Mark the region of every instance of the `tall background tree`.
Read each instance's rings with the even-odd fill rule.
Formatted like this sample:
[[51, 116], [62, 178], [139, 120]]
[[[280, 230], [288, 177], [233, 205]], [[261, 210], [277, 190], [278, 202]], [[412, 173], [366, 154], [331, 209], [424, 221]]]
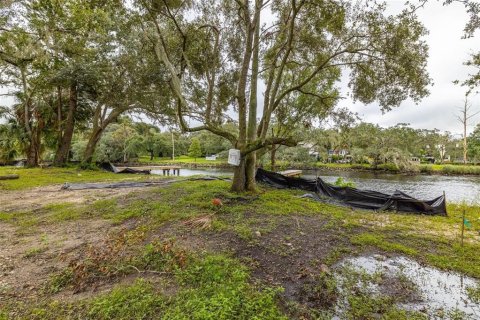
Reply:
[[202, 153], [201, 145], [199, 139], [197, 138], [193, 138], [191, 142], [191, 144], [189, 148], [188, 153], [189, 156], [194, 158], [196, 162], [196, 158], [201, 157]]
[[457, 120], [462, 124], [463, 134], [463, 162], [465, 165], [468, 161], [467, 154], [468, 156], [468, 148], [467, 129], [469, 121], [474, 117], [480, 113], [480, 111], [474, 112], [472, 112], [471, 107], [472, 107], [468, 100], [468, 93], [467, 93], [464, 100], [463, 106], [460, 110], [459, 115], [457, 115]]
[[128, 10], [125, 3], [119, 0], [95, 1], [71, 0], [18, 0], [0, 7], [0, 80], [2, 85], [9, 87], [17, 102], [12, 108], [25, 137], [23, 146], [27, 159], [27, 165], [36, 166], [44, 148], [54, 149], [53, 164], [62, 165], [67, 162], [71, 153], [71, 145], [76, 129], [90, 132], [82, 160], [87, 164], [92, 161], [96, 146], [106, 128], [127, 113], [143, 113], [162, 121], [169, 117], [167, 109], [171, 106], [164, 98], [168, 93], [164, 88], [164, 75], [151, 66], [157, 62], [145, 52], [151, 52], [151, 47], [142, 44], [142, 29], [135, 14]]

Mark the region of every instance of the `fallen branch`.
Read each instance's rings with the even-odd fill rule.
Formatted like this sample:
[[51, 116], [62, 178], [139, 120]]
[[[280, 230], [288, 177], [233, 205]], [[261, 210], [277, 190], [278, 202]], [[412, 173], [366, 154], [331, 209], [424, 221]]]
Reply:
[[128, 265], [125, 267], [129, 267], [134, 269], [139, 273], [146, 273], [163, 274], [168, 274], [168, 272], [163, 271], [147, 270], [141, 270], [136, 267], [132, 265]]

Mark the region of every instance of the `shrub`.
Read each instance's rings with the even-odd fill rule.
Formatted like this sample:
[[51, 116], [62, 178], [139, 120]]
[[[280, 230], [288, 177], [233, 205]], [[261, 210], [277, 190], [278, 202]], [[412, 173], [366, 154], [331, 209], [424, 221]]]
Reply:
[[342, 187], [348, 187], [353, 188], [355, 187], [355, 183], [351, 181], [344, 180], [344, 178], [342, 177], [338, 177], [334, 184], [337, 186]]

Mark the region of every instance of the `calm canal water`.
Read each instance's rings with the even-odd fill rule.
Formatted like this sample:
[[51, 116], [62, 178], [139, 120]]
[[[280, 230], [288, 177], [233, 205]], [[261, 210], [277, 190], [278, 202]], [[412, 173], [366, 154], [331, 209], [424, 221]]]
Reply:
[[[398, 174], [391, 174], [370, 172], [348, 171], [328, 171], [320, 170], [303, 170], [303, 178], [314, 178], [318, 176], [329, 183], [334, 183], [338, 177], [342, 177], [347, 180], [354, 182], [357, 188], [361, 189], [372, 190], [387, 193], [392, 193], [397, 189], [419, 199], [428, 200], [439, 196], [445, 191], [448, 202], [480, 202], [480, 176], [453, 176], [431, 175], [418, 175], [414, 176]], [[205, 169], [180, 169], [180, 176], [205, 175], [220, 176], [233, 176], [233, 169], [224, 168], [218, 169]], [[151, 171], [154, 174], [162, 174], [162, 172]]]

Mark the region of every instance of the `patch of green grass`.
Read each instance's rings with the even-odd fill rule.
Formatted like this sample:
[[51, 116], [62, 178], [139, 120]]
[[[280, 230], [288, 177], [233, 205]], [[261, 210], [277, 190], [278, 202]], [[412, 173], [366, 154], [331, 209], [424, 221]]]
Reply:
[[441, 173], [449, 175], [480, 175], [480, 166], [474, 165], [466, 165], [438, 164], [422, 164], [418, 166], [421, 173], [429, 173], [427, 174], [436, 173]]
[[0, 212], [0, 222], [4, 222], [15, 225], [19, 226], [22, 228], [27, 229], [36, 225], [40, 220], [38, 216], [36, 216], [34, 211], [20, 211], [18, 212], [10, 212], [6, 213]]
[[299, 190], [287, 190], [267, 189], [265, 192], [261, 193], [258, 199], [254, 204], [255, 212], [266, 214], [285, 215], [298, 214], [300, 215], [305, 214], [309, 215], [316, 214], [327, 214], [339, 218], [343, 217], [347, 209], [344, 208], [326, 204], [321, 202], [306, 198], [299, 197], [305, 193]]
[[10, 213], [0, 212], [0, 221], [11, 221], [9, 220], [13, 219], [13, 214]]
[[178, 212], [174, 212], [168, 203], [163, 203], [155, 201], [149, 201], [139, 200], [128, 204], [128, 205], [123, 208], [118, 208], [114, 211], [109, 214], [103, 216], [104, 218], [108, 218], [117, 223], [125, 221], [132, 218], [141, 217], [154, 217], [157, 223], [173, 220], [179, 215]]
[[435, 165], [427, 164], [425, 165], [419, 165], [419, 171], [422, 173], [430, 174], [435, 172], [436, 171], [440, 171], [433, 166]]
[[252, 229], [249, 225], [240, 223], [238, 224], [236, 223], [233, 227], [233, 229], [240, 238], [248, 242], [252, 241], [254, 237], [254, 233]]
[[333, 249], [322, 262], [328, 266], [330, 266], [334, 264], [340, 260], [342, 258], [352, 253], [352, 249], [344, 246], [340, 246], [333, 248]]
[[[0, 167], [0, 175], [15, 174], [19, 174], [19, 179], [13, 180], [5, 180], [0, 182], [0, 190], [20, 190], [29, 188], [56, 184], [88, 182], [107, 181], [130, 180], [134, 180], [145, 179], [145, 176], [141, 175], [123, 174], [116, 174], [100, 170], [82, 170], [78, 168], [24, 168], [10, 167]], [[159, 176], [155, 178], [162, 178]]]
[[466, 244], [462, 247], [458, 244], [435, 244], [437, 246], [433, 252], [424, 254], [424, 257], [427, 262], [439, 268], [447, 270], [455, 270], [467, 275], [479, 278], [480, 274], [480, 267], [478, 254], [479, 250], [478, 244], [474, 245]]
[[441, 171], [442, 173], [452, 175], [450, 174], [456, 175], [454, 174], [461, 175], [479, 175], [480, 173], [480, 166], [475, 166], [471, 165], [465, 166], [467, 165], [446, 165], [442, 166]]
[[310, 301], [316, 301], [316, 304], [322, 306], [322, 309], [329, 310], [333, 309], [337, 302], [339, 294], [339, 289], [337, 281], [335, 277], [331, 273], [321, 272], [320, 274], [316, 275], [312, 283], [308, 283], [303, 287], [304, 292], [307, 296]]
[[[150, 282], [144, 279], [137, 279], [132, 285], [120, 285], [108, 293], [91, 299], [77, 301], [73, 303], [58, 302], [54, 301], [43, 305], [15, 307], [16, 314], [21, 313], [25, 319], [54, 319], [69, 318], [69, 315], [75, 315], [75, 318], [88, 319], [223, 319], [286, 319], [276, 302], [279, 289], [267, 288], [259, 288], [251, 283], [248, 270], [240, 262], [225, 255], [207, 255], [194, 258], [185, 268], [176, 269], [169, 285], [177, 288], [171, 293], [167, 295], [162, 292], [165, 287], [163, 282]], [[59, 277], [55, 282], [57, 287], [61, 286], [66, 282]]]
[[350, 240], [353, 244], [358, 245], [374, 246], [385, 251], [396, 252], [402, 253], [407, 255], [414, 256], [418, 254], [418, 252], [415, 248], [408, 247], [400, 243], [393, 242], [386, 240], [384, 236], [380, 234], [368, 233], [363, 233], [356, 235], [352, 236]]
[[106, 217], [110, 217], [114, 215], [117, 210], [117, 199], [113, 198], [114, 199], [104, 199], [93, 202], [89, 208], [85, 210], [88, 216], [89, 215]]
[[53, 222], [57, 222], [78, 219], [81, 215], [81, 211], [76, 208], [75, 204], [71, 203], [57, 203], [53, 204], [44, 205], [43, 209], [49, 213], [49, 217]]
[[223, 255], [208, 255], [177, 274], [177, 279], [186, 288], [179, 293], [165, 313], [163, 318], [170, 319], [285, 319], [277, 305], [276, 300], [278, 289], [265, 288], [261, 290], [250, 284], [248, 270], [237, 261]]
[[160, 319], [166, 305], [167, 299], [161, 295], [156, 293], [152, 284], [142, 279], [138, 279], [132, 286], [121, 286], [116, 288], [106, 295], [97, 298], [89, 303], [87, 317], [91, 319], [123, 319], [127, 320], [134, 319]]
[[61, 291], [72, 283], [74, 275], [71, 269], [67, 268], [60, 272], [55, 274], [51, 275], [45, 286], [45, 291], [52, 294], [57, 293]]
[[36, 248], [32, 248], [26, 251], [24, 255], [24, 258], [31, 258], [36, 256], [48, 250], [48, 247], [34, 247]]

